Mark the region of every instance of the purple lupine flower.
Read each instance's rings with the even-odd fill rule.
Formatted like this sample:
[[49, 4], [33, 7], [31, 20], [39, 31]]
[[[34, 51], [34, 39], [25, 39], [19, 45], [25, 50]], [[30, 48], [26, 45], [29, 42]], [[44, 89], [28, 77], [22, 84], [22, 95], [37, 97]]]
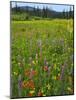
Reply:
[[40, 54], [40, 60], [42, 57], [42, 41], [40, 40], [38, 40], [38, 46], [40, 50], [39, 56]]
[[46, 56], [44, 59], [44, 64], [45, 66], [47, 61], [46, 60]]
[[61, 70], [60, 80], [63, 80], [64, 76], [64, 72], [66, 67], [66, 63], [62, 65]]
[[67, 63], [64, 63], [61, 68], [60, 80], [62, 81], [61, 89], [61, 93], [63, 96], [64, 92], [64, 83], [63, 85], [64, 81], [63, 83], [64, 79], [64, 75], [65, 69], [67, 65]]
[[13, 90], [13, 84], [14, 82], [11, 74], [11, 81], [10, 79], [11, 84], [10, 95], [12, 98]]
[[51, 67], [48, 67], [48, 77], [50, 77], [51, 69]]
[[18, 77], [18, 94], [20, 98], [21, 96], [21, 89], [22, 87], [21, 86], [22, 82], [21, 73]]

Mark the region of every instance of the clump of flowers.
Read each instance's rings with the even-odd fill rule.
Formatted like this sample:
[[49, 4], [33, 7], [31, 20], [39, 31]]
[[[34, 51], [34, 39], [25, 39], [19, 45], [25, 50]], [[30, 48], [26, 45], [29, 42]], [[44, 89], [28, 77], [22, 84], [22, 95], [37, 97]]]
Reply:
[[29, 76], [27, 77], [31, 78], [36, 75], [37, 75], [37, 71], [32, 69], [33, 68], [25, 70], [25, 76]]
[[28, 88], [33, 89], [35, 88], [35, 85], [33, 80], [25, 81], [25, 79], [22, 83], [22, 87], [24, 88]]

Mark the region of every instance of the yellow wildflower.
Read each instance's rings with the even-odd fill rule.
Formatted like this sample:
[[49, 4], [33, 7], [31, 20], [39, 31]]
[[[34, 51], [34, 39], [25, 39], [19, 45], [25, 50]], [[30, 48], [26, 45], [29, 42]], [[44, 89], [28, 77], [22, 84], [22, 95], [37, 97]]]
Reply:
[[69, 87], [66, 89], [71, 92], [72, 89]]
[[50, 89], [51, 88], [49, 84], [48, 83], [47, 87], [49, 91]]
[[13, 72], [13, 74], [17, 76], [19, 74], [17, 72]]
[[36, 60], [36, 63], [38, 63], [38, 60]]
[[58, 73], [58, 76], [60, 76], [60, 73]]
[[34, 94], [35, 92], [36, 91], [32, 90], [28, 93]]
[[31, 62], [35, 65], [36, 64], [35, 61], [33, 61]]
[[44, 93], [43, 96], [46, 96]]

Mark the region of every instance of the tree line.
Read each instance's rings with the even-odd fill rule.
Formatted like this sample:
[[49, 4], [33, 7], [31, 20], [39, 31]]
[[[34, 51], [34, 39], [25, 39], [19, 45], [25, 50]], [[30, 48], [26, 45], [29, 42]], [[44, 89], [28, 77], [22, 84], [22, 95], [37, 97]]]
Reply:
[[27, 18], [31, 16], [35, 17], [46, 18], [56, 18], [69, 19], [74, 17], [74, 12], [71, 8], [71, 5], [70, 8], [67, 12], [65, 9], [61, 12], [54, 11], [54, 10], [49, 8], [46, 6], [47, 7], [43, 6], [42, 10], [41, 8], [38, 7], [40, 6], [34, 7], [36, 6], [32, 7], [28, 6], [23, 6], [21, 7], [17, 6], [17, 5], [16, 3], [15, 7], [12, 8], [12, 11], [14, 14], [17, 13], [15, 14], [19, 13], [17, 14], [26, 13], [27, 14]]

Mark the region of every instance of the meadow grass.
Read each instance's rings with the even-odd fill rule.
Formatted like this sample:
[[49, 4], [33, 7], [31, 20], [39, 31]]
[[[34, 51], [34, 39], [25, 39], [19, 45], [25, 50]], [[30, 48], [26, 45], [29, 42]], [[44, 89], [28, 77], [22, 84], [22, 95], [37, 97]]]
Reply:
[[73, 45], [74, 40], [73, 26], [73, 21], [72, 19], [68, 20], [62, 19], [57, 19], [53, 20], [41, 20], [23, 21], [11, 21], [11, 62], [12, 66], [11, 71], [11, 76], [12, 82], [11, 80], [12, 90], [12, 97], [19, 97], [38, 96], [47, 96], [60, 95], [73, 94], [73, 54], [74, 50]]

